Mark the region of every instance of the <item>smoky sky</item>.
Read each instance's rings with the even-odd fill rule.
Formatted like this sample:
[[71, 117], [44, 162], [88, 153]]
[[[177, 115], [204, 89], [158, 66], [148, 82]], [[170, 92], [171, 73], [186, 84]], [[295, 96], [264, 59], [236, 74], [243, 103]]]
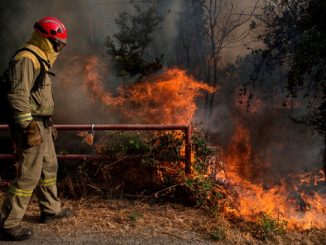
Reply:
[[[105, 65], [103, 78], [107, 84], [107, 88], [114, 90], [122, 82], [121, 78], [116, 77], [113, 68], [110, 63], [110, 58], [106, 52], [105, 40], [107, 36], [116, 33], [118, 29], [114, 21], [121, 11], [133, 11], [128, 0], [10, 0], [0, 0], [0, 42], [1, 46], [0, 71], [4, 70], [12, 54], [27, 41], [33, 30], [33, 25], [36, 21], [45, 16], [54, 16], [61, 20], [65, 25], [68, 31], [68, 45], [60, 55], [53, 68], [57, 76], [53, 79], [56, 102], [56, 123], [129, 123], [120, 120], [118, 113], [108, 112], [104, 106], [99, 104], [90, 104], [85, 93], [81, 88], [83, 78], [81, 75], [86, 57], [94, 55]], [[318, 166], [320, 162], [320, 139], [297, 131], [286, 116], [280, 117], [279, 115], [268, 121], [275, 122], [272, 126], [266, 126], [266, 131], [256, 131], [265, 120], [266, 116], [262, 114], [255, 118], [255, 126], [251, 129], [256, 140], [257, 151], [267, 153], [267, 149], [271, 149], [268, 154], [272, 154], [275, 163], [282, 165], [286, 170], [298, 165], [302, 168], [308, 168], [312, 165]], [[166, 66], [169, 61], [173, 62], [174, 52], [174, 40], [178, 30], [177, 25], [182, 9], [182, 0], [163, 0], [161, 1], [149, 1], [148, 5], [157, 3], [158, 10], [164, 15], [164, 20], [155, 34], [152, 49], [166, 54], [164, 60]], [[219, 144], [227, 145], [234, 130], [234, 120], [230, 104], [233, 103], [234, 98], [219, 93], [216, 97], [230, 97], [230, 99], [221, 100], [215, 107], [212, 117], [207, 126], [212, 136], [219, 140]], [[232, 60], [239, 55], [243, 54], [244, 46], [240, 43], [239, 46], [227, 48], [224, 59]], [[249, 8], [255, 0], [240, 1], [244, 8]], [[284, 149], [279, 150], [277, 142], [285, 142]], [[199, 111], [196, 118], [200, 121], [204, 116]], [[260, 144], [259, 139], [263, 140], [267, 144]], [[66, 83], [74, 86], [65, 86]], [[301, 142], [303, 138], [308, 140]]]
[[71, 55], [74, 53], [90, 53], [99, 50], [105, 52], [105, 36], [112, 34], [115, 30], [114, 20], [119, 12], [124, 10], [124, 4], [109, 4], [110, 1], [74, 0], [65, 1], [61, 0], [52, 1], [48, 0], [32, 0], [28, 1], [16, 0], [14, 1], [1, 1], [1, 24], [2, 32], [1, 37], [2, 47], [6, 52], [1, 58], [1, 65], [3, 66], [5, 62], [15, 50], [25, 42], [29, 37], [32, 31], [33, 24], [38, 20], [45, 16], [53, 16], [61, 20], [65, 25], [68, 31], [68, 45], [66, 50], [62, 54], [57, 64], [63, 59], [65, 55]]
[[[64, 23], [68, 31], [68, 35], [67, 46], [59, 56], [52, 70], [57, 75], [53, 80], [56, 102], [56, 119], [60, 122], [70, 123], [75, 121], [82, 122], [100, 121], [104, 122], [118, 122], [119, 119], [113, 115], [107, 115], [103, 106], [90, 104], [85, 93], [81, 88], [83, 67], [88, 56], [96, 56], [107, 68], [103, 77], [104, 82], [108, 88], [115, 90], [123, 80], [115, 75], [115, 71], [110, 65], [110, 59], [106, 49], [105, 42], [107, 35], [111, 36], [119, 31], [114, 21], [122, 11], [127, 11], [132, 13], [133, 9], [129, 0], [71, 0], [67, 1], [61, 0], [52, 1], [48, 0], [43, 1], [39, 0], [21, 1], [23, 0], [9, 1], [1, 1], [0, 9], [1, 13], [1, 24], [2, 32], [0, 41], [4, 51], [0, 59], [0, 66], [1, 70], [5, 69], [10, 58], [15, 51], [29, 39], [35, 22], [45, 16], [54, 16]], [[146, 6], [148, 4], [152, 6], [157, 2], [156, 11], [160, 12], [165, 17], [157, 31], [152, 35], [155, 36], [153, 46], [158, 48], [163, 53], [173, 53], [173, 38], [175, 37], [177, 29], [175, 25], [178, 19], [180, 12], [181, 1], [148, 1], [147, 3], [138, 2]], [[69, 87], [63, 85], [63, 83], [74, 85]], [[96, 113], [94, 113], [94, 105], [96, 108]], [[151, 52], [157, 48], [152, 48]], [[60, 110], [60, 108], [65, 108], [65, 110]], [[71, 71], [75, 71], [74, 75]]]

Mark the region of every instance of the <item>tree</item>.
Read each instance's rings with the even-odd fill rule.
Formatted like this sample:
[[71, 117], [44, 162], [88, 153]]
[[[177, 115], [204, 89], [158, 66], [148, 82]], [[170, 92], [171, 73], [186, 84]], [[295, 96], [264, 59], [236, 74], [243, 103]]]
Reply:
[[203, 64], [206, 56], [207, 55], [206, 42], [207, 39], [204, 34], [204, 12], [203, 8], [204, 0], [184, 0], [182, 6], [183, 10], [180, 14], [180, 18], [177, 24], [178, 32], [175, 45], [177, 60], [178, 65], [183, 67], [187, 69], [194, 75], [198, 77], [202, 77]]
[[[326, 2], [322, 0], [272, 0], [265, 3], [263, 14], [258, 20], [263, 24], [263, 33], [258, 36], [258, 40], [263, 41], [265, 48], [255, 51], [261, 54], [261, 58], [258, 65], [256, 74], [262, 72], [261, 67], [268, 67], [269, 71], [275, 69], [275, 67], [282, 66], [286, 73], [287, 78], [284, 82], [284, 86], [287, 91], [287, 97], [300, 98], [305, 104], [305, 108], [303, 108], [304, 115], [299, 118], [295, 118], [295, 120], [315, 129], [324, 137], [324, 141], [326, 146], [326, 104], [325, 100], [326, 96], [326, 83], [325, 79], [326, 73], [326, 35], [325, 31], [326, 23]], [[326, 148], [324, 154], [324, 169], [326, 172]]]
[[[259, 1], [257, 0], [253, 8], [248, 13], [246, 9], [240, 10], [236, 0], [225, 1], [223, 0], [209, 0], [204, 2], [203, 6], [204, 12], [204, 28], [209, 44], [209, 50], [210, 54], [207, 60], [207, 80], [212, 86], [217, 86], [218, 82], [219, 71], [218, 64], [221, 58], [221, 54], [223, 50], [231, 45], [238, 43], [248, 36], [248, 29], [238, 32], [239, 28], [249, 21], [252, 17]], [[214, 103], [215, 93], [210, 94], [212, 95], [207, 94], [206, 97], [205, 107], [207, 111], [207, 118], [211, 117]]]
[[113, 60], [117, 65], [118, 71], [118, 75], [128, 75], [133, 76], [139, 74], [144, 75], [158, 70], [162, 67], [161, 62], [162, 56], [153, 61], [147, 62], [144, 57], [145, 50], [153, 40], [151, 34], [157, 29], [159, 24], [163, 19], [156, 10], [156, 4], [143, 3], [143, 4], [134, 3], [131, 1], [135, 14], [124, 12], [120, 13], [118, 17], [115, 21], [121, 31], [113, 35], [113, 37], [108, 36], [107, 39], [108, 54], [112, 56]]

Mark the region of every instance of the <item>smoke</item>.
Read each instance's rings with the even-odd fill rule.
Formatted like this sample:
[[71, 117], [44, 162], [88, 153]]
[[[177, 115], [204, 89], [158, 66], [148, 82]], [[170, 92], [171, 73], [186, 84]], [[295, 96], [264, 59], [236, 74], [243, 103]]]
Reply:
[[81, 87], [83, 77], [81, 76], [85, 63], [85, 58], [90, 55], [96, 55], [105, 64], [107, 64], [107, 71], [103, 71], [107, 75], [104, 82], [108, 84], [107, 88], [115, 88], [120, 82], [113, 74], [115, 72], [108, 72], [110, 63], [110, 59], [106, 52], [105, 42], [106, 36], [111, 35], [117, 30], [114, 20], [120, 12], [130, 8], [129, 2], [127, 0], [112, 2], [108, 1], [86, 0], [69, 0], [71, 1], [59, 0], [53, 1], [47, 0], [43, 1], [35, 0], [26, 1], [20, 0], [15, 1], [1, 1], [0, 10], [2, 14], [0, 23], [2, 28], [1, 41], [3, 53], [1, 57], [1, 67], [3, 71], [6, 68], [9, 60], [13, 53], [28, 40], [33, 30], [32, 27], [36, 21], [45, 16], [54, 16], [61, 20], [65, 25], [68, 31], [68, 45], [60, 55], [53, 68], [53, 72], [57, 75], [52, 79], [54, 87], [54, 92], [56, 100], [56, 114], [55, 118], [57, 123], [81, 123], [98, 121], [112, 123], [113, 119], [101, 106], [89, 103], [84, 92]]
[[[321, 169], [322, 165], [321, 156], [321, 139], [318, 134], [314, 133], [303, 126], [295, 124], [289, 117], [287, 108], [275, 107], [272, 109], [267, 109], [254, 113], [250, 113], [244, 116], [242, 122], [249, 130], [253, 147], [253, 160], [254, 164], [251, 169], [252, 178], [259, 179], [263, 182], [278, 181], [282, 178], [290, 174], [305, 171], [310, 171], [316, 169]], [[248, 113], [243, 111], [243, 115]]]
[[154, 58], [159, 56], [164, 53], [163, 63], [166, 65], [175, 64], [176, 54], [175, 55], [174, 45], [175, 39], [178, 34], [178, 22], [180, 18], [180, 15], [182, 11], [182, 5], [183, 1], [161, 1], [159, 6], [160, 12], [164, 17], [163, 21], [160, 25], [160, 29], [154, 33], [154, 39], [153, 43], [149, 48], [149, 52]]
[[[113, 91], [122, 83], [121, 78], [115, 76], [115, 70], [111, 67], [109, 54], [108, 56], [106, 52], [105, 40], [108, 35], [112, 36], [118, 29], [114, 21], [120, 12], [127, 11], [134, 11], [129, 0], [113, 1], [87, 0], [72, 0], [68, 1], [62, 0], [53, 1], [47, 0], [43, 1], [35, 0], [26, 1], [18, 0], [13, 3], [10, 1], [1, 1], [1, 13], [5, 13], [1, 17], [1, 25], [6, 35], [3, 34], [2, 46], [4, 46], [5, 54], [1, 56], [1, 68], [4, 70], [12, 54], [22, 45], [28, 40], [31, 33], [33, 24], [39, 19], [45, 16], [54, 16], [61, 20], [65, 25], [68, 31], [68, 45], [60, 55], [53, 68], [53, 72], [57, 74], [53, 79], [54, 91], [56, 102], [56, 110], [55, 121], [58, 123], [89, 123], [95, 122], [110, 123], [116, 123], [120, 122], [119, 115], [112, 115], [104, 106], [97, 103], [90, 103], [84, 91], [81, 87], [83, 80], [83, 74], [86, 58], [91, 55], [97, 57], [103, 65], [101, 72], [104, 85], [106, 89]], [[157, 1], [157, 12], [167, 16], [162, 23], [160, 30], [153, 34], [155, 41], [149, 52], [152, 56], [158, 57], [160, 54], [155, 55], [155, 50], [160, 50], [161, 53], [172, 53], [168, 45], [176, 34], [176, 27], [175, 22], [179, 13], [180, 1]], [[147, 4], [155, 4], [149, 1]]]
[[[56, 104], [55, 123], [128, 123], [121, 119], [118, 113], [97, 102], [90, 102], [82, 86], [86, 59], [91, 55], [96, 56], [103, 65], [100, 70], [105, 90], [114, 91], [122, 82], [121, 78], [115, 77], [115, 72], [110, 64], [110, 57], [106, 54], [105, 39], [108, 35], [112, 35], [118, 31], [114, 19], [118, 16], [119, 12], [133, 10], [128, 0], [111, 1], [93, 0], [53, 0], [31, 0], [27, 1], [19, 0], [14, 1], [2, 0], [0, 4], [0, 26], [2, 30], [0, 40], [2, 52], [0, 60], [0, 68], [4, 70], [11, 56], [29, 37], [32, 31], [32, 27], [36, 20], [48, 15], [57, 17], [65, 24], [69, 32], [67, 47], [60, 55], [52, 70], [57, 74], [53, 79]], [[307, 132], [300, 126], [295, 125], [289, 118], [281, 114], [270, 117], [270, 110], [263, 113], [259, 113], [255, 117], [247, 115], [241, 118], [250, 117], [248, 125], [255, 125], [250, 128], [256, 153], [263, 159], [271, 157], [273, 166], [281, 173], [293, 168], [308, 168], [321, 165], [320, 154], [320, 138]], [[207, 125], [211, 138], [217, 144], [227, 147], [235, 128], [234, 106], [237, 90], [233, 87], [238, 81], [247, 77], [251, 68], [245, 67], [248, 71], [244, 74], [237, 73], [237, 81], [234, 76], [222, 78], [222, 85], [228, 84], [217, 93], [217, 98], [212, 115]], [[154, 56], [165, 54], [164, 62], [169, 65], [175, 64], [174, 39], [178, 32], [177, 26], [183, 6], [183, 1], [156, 1], [158, 11], [164, 15], [164, 20], [161, 24], [161, 29], [154, 33], [154, 43], [149, 51]], [[240, 43], [238, 47], [233, 47], [225, 52], [225, 57], [230, 56], [229, 60], [246, 53]], [[205, 111], [197, 112], [196, 121], [206, 121]], [[256, 1], [243, 1], [239, 9], [248, 8]], [[264, 152], [265, 156], [261, 156]]]
[[[248, 111], [246, 101], [241, 101], [238, 95], [238, 89], [234, 89], [233, 93], [227, 90], [228, 84], [216, 94], [217, 101], [210, 119], [206, 125], [208, 132], [208, 138], [214, 144], [223, 147], [226, 155], [240, 155], [247, 156], [247, 161], [241, 161], [237, 162], [240, 173], [244, 178], [255, 183], [260, 183], [268, 185], [279, 183], [280, 180], [299, 172], [308, 172], [315, 170], [322, 169], [323, 163], [322, 157], [323, 149], [323, 139], [318, 133], [306, 127], [305, 125], [294, 122], [291, 116], [298, 114], [305, 108], [299, 105], [294, 108], [282, 106], [282, 96], [274, 95], [273, 101], [263, 100], [263, 91], [255, 91], [255, 97], [252, 101]], [[248, 134], [248, 138], [240, 139], [239, 127], [243, 128]], [[234, 151], [229, 151], [231, 146]], [[237, 138], [236, 142], [232, 139]], [[227, 98], [225, 94], [229, 95]]]
[[302, 124], [296, 123], [292, 118], [299, 118], [307, 109], [304, 105], [303, 101], [300, 97], [293, 99], [292, 106], [290, 102], [285, 106], [284, 101], [285, 97], [278, 90], [277, 84], [281, 85], [281, 80], [286, 78], [283, 73], [277, 73], [272, 75], [268, 74], [263, 78], [266, 84], [270, 84], [270, 87], [260, 88], [259, 80], [256, 82], [257, 86], [252, 92], [251, 96], [253, 96], [248, 105], [249, 91], [245, 93], [243, 87], [254, 70], [253, 57], [248, 54], [248, 57], [238, 61], [231, 69], [231, 76], [227, 71], [222, 81], [223, 85], [216, 96], [216, 106], [214, 106], [213, 115], [208, 122], [207, 126], [210, 132], [209, 134], [212, 140], [217, 144], [222, 146], [227, 150], [232, 143], [232, 137], [237, 137], [237, 129], [240, 125], [247, 130], [250, 138], [250, 143], [252, 148], [250, 166], [246, 166], [247, 163], [239, 163], [240, 167], [244, 169], [249, 168], [246, 178], [253, 181], [263, 183], [268, 183], [279, 180], [286, 177], [291, 174], [310, 170], [322, 169], [323, 162], [322, 158], [323, 144], [323, 138], [316, 132]]

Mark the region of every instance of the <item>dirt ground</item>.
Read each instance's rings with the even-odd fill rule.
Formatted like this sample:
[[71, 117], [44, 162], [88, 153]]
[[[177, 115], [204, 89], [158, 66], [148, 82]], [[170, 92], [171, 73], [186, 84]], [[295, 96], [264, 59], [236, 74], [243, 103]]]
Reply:
[[[158, 204], [154, 204], [147, 201], [107, 200], [95, 198], [91, 199], [84, 199], [76, 201], [67, 200], [63, 200], [63, 205], [74, 209], [75, 216], [69, 219], [59, 221], [49, 224], [38, 224], [38, 208], [37, 201], [33, 199], [28, 209], [22, 224], [24, 227], [32, 226], [34, 230], [34, 235], [31, 239], [21, 242], [12, 242], [4, 241], [0, 236], [0, 244], [96, 244], [218, 244], [326, 244], [326, 231], [314, 230], [303, 232], [298, 232], [290, 231], [281, 236], [276, 236], [272, 239], [263, 241], [255, 239], [251, 234], [235, 227], [222, 217], [213, 217], [208, 215], [202, 210], [171, 203]], [[3, 192], [0, 199], [3, 200]]]

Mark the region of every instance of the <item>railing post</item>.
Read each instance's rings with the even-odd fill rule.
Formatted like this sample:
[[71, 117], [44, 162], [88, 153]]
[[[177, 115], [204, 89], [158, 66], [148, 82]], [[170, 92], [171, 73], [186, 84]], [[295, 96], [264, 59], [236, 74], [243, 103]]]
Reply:
[[191, 154], [192, 146], [191, 141], [192, 135], [191, 126], [189, 125], [186, 130], [185, 133], [185, 155], [186, 159], [185, 166], [185, 173], [187, 174], [191, 174], [192, 169], [191, 168]]

